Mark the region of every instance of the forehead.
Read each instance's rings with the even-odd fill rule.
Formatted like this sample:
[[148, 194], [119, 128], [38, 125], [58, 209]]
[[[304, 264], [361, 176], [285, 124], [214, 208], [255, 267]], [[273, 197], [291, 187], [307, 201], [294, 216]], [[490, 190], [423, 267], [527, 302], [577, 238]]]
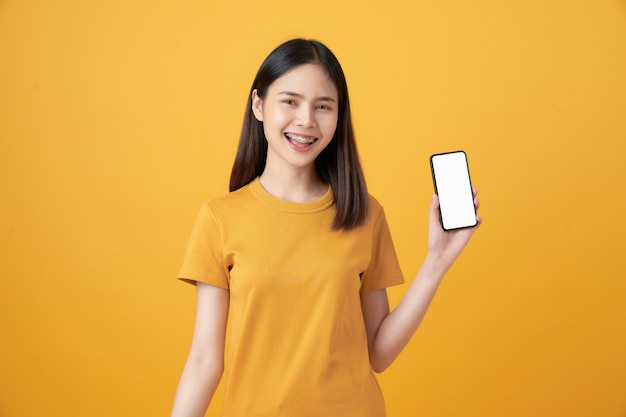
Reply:
[[293, 92], [307, 96], [329, 96], [337, 99], [338, 94], [334, 83], [322, 66], [318, 64], [305, 64], [295, 67], [278, 78], [270, 85], [269, 91], [276, 94], [285, 91]]

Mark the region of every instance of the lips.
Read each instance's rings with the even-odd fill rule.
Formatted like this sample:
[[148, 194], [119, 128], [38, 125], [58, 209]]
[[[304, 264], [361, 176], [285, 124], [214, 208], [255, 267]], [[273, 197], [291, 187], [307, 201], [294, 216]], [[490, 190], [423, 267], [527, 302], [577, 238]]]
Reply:
[[285, 133], [285, 137], [293, 144], [300, 147], [306, 147], [311, 145], [318, 140], [316, 137], [306, 135], [302, 135], [291, 133]]

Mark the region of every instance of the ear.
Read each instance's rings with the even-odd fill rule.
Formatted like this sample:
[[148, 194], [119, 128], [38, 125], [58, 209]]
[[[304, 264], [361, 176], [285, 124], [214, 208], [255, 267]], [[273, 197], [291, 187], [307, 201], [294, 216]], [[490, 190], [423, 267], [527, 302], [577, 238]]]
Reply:
[[263, 100], [259, 97], [256, 89], [255, 88], [252, 92], [251, 99], [252, 110], [256, 119], [261, 122], [263, 122], [263, 113], [262, 108]]

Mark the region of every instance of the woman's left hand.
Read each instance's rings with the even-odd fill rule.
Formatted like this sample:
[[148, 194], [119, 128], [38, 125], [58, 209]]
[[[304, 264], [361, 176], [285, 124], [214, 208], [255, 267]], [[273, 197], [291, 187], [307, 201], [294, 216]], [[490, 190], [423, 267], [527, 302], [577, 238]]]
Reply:
[[[445, 270], [449, 269], [468, 243], [473, 234], [482, 222], [482, 218], [477, 215], [477, 225], [473, 227], [450, 231], [444, 231], [440, 223], [438, 211], [439, 205], [439, 200], [437, 195], [433, 195], [433, 199], [430, 208], [429, 225], [428, 254], [437, 264]], [[473, 191], [475, 208], [479, 208], [480, 203], [477, 197], [478, 190], [474, 187]]]

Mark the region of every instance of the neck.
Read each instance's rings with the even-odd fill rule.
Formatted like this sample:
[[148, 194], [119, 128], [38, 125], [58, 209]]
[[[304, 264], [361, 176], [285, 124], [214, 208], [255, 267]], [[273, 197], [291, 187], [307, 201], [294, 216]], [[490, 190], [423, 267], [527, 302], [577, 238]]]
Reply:
[[275, 197], [286, 201], [300, 203], [306, 203], [315, 201], [321, 198], [328, 190], [328, 185], [320, 179], [314, 168], [305, 170], [293, 170], [288, 173], [282, 172], [276, 172], [266, 165], [266, 168], [260, 177], [260, 183], [266, 191]]

